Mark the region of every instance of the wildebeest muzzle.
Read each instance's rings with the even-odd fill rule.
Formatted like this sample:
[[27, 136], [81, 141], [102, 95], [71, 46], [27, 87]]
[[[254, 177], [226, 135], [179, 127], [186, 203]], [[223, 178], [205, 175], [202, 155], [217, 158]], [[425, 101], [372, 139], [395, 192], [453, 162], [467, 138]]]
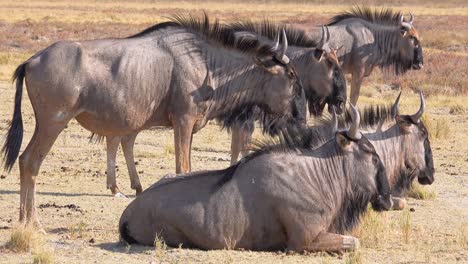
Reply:
[[392, 208], [393, 204], [391, 197], [389, 183], [388, 185], [388, 180], [386, 174], [385, 168], [382, 162], [379, 160], [377, 176], [376, 175], [377, 185], [377, 195], [371, 200], [372, 208], [377, 211], [380, 211], [389, 210]]
[[414, 49], [414, 58], [413, 60], [412, 69], [417, 70], [419, 70], [423, 68], [423, 54], [421, 45], [417, 45]]

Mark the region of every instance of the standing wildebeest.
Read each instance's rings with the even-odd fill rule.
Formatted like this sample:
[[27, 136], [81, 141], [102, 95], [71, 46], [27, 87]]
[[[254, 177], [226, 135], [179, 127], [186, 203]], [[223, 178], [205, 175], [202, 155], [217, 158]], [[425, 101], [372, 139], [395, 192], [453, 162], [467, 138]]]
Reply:
[[[65, 41], [58, 42], [39, 52], [18, 67], [14, 74], [16, 85], [15, 105], [13, 117], [4, 147], [6, 169], [11, 169], [19, 153], [23, 131], [21, 112], [22, 83], [25, 78], [29, 97], [35, 113], [36, 123], [34, 135], [19, 160], [20, 174], [20, 221], [33, 221], [38, 224], [35, 207], [35, 184], [40, 165], [58, 136], [73, 117], [86, 129], [108, 138], [108, 148], [113, 148], [113, 156], [117, 147], [112, 138], [129, 136], [122, 143], [127, 161], [132, 158], [133, 136], [139, 131], [154, 126], [169, 126], [174, 128], [177, 172], [184, 172], [190, 169], [190, 146], [193, 133], [202, 128], [210, 119], [217, 118], [224, 120], [235, 119], [237, 112], [256, 105], [273, 116], [285, 115], [290, 117], [294, 111], [293, 99], [301, 93], [294, 69], [286, 61], [287, 40], [283, 36], [283, 45], [277, 48], [251, 40], [236, 40], [233, 31], [221, 27], [217, 21], [211, 24], [206, 17], [201, 20], [190, 18], [179, 23], [171, 22], [159, 24], [127, 39], [108, 39], [77, 42]], [[141, 192], [141, 184], [134, 174], [130, 174], [133, 188]], [[116, 193], [115, 177], [111, 177], [108, 186]]]
[[[265, 21], [260, 23], [242, 22], [233, 23], [229, 26], [241, 36], [251, 36], [262, 41], [273, 40], [279, 29], [284, 28], [290, 44], [287, 54], [296, 67], [298, 75], [301, 80], [308, 103], [310, 113], [315, 116], [322, 114], [325, 104], [328, 104], [328, 109], [330, 113], [333, 106], [339, 115], [343, 111], [346, 100], [346, 83], [343, 72], [340, 67], [334, 50], [329, 45], [330, 35], [327, 28], [322, 27], [321, 36], [316, 41], [311, 39], [306, 32], [283, 25], [278, 25]], [[250, 118], [247, 122], [239, 123], [232, 127], [231, 154], [231, 165], [236, 162], [240, 153], [245, 157], [254, 129], [254, 118]], [[306, 116], [305, 111], [301, 116]]]
[[286, 248], [293, 251], [330, 251], [353, 250], [359, 245], [357, 238], [341, 235], [358, 223], [360, 215], [366, 210], [369, 201], [376, 210], [388, 210], [391, 206], [391, 199], [384, 167], [372, 144], [358, 131], [359, 115], [355, 110], [355, 122], [348, 131], [336, 132], [335, 137], [322, 145], [316, 146], [312, 143], [320, 134], [290, 136], [279, 145], [266, 147], [244, 158], [236, 164], [224, 170], [197, 172], [159, 181], [141, 194], [126, 208], [121, 217], [119, 227], [121, 236], [126, 242], [153, 245], [156, 236], [162, 237], [169, 246], [195, 247], [205, 249], [240, 248], [252, 250], [280, 250]]
[[[410, 13], [410, 21], [405, 21], [402, 14], [389, 9], [373, 10], [369, 8], [359, 7], [355, 7], [348, 11], [337, 15], [332, 18], [327, 25], [331, 35], [330, 46], [338, 48], [337, 52], [338, 58], [345, 73], [350, 73], [352, 77], [350, 95], [350, 102], [356, 104], [359, 97], [360, 89], [363, 78], [369, 76], [375, 66], [382, 68], [386, 68], [393, 67], [395, 74], [401, 74], [410, 69], [421, 69], [423, 66], [423, 57], [420, 37], [413, 25], [414, 16]], [[312, 39], [320, 39], [320, 31], [317, 27], [311, 34]]]

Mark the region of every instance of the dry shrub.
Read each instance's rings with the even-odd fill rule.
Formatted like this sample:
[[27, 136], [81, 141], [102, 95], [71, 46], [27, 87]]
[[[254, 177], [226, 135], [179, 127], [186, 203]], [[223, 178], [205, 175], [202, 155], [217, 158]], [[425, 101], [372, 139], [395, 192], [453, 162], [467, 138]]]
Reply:
[[433, 200], [436, 198], [436, 194], [435, 191], [431, 190], [429, 190], [421, 185], [416, 183], [413, 183], [408, 191], [407, 195], [412, 198], [420, 200]]
[[85, 234], [87, 226], [87, 224], [82, 221], [81, 221], [77, 224], [71, 225], [69, 228], [70, 234], [70, 238], [72, 239], [83, 238]]

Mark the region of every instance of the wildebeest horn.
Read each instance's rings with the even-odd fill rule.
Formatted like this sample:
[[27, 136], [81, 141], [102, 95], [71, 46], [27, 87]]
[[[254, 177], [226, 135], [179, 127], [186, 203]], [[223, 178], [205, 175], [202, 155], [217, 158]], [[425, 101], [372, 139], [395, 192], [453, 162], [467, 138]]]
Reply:
[[420, 119], [422, 116], [425, 110], [425, 100], [422, 91], [420, 91], [420, 107], [418, 111], [414, 115], [410, 116], [411, 119], [413, 123], [419, 123]]
[[410, 21], [408, 23], [412, 25], [414, 20], [414, 15], [411, 13], [409, 13], [410, 17]]
[[400, 90], [400, 92], [393, 105], [392, 104], [391, 113], [392, 117], [394, 117], [399, 113], [399, 109], [398, 108], [399, 102], [401, 95], [402, 92]]
[[290, 60], [289, 59], [285, 54], [288, 47], [288, 43], [286, 34], [284, 28], [282, 31], [282, 42], [281, 49], [280, 53], [275, 55], [275, 58], [284, 64], [288, 64]]
[[280, 54], [281, 56], [285, 55], [286, 51], [288, 47], [288, 43], [286, 34], [284, 29], [283, 27], [282, 33], [282, 37], [281, 41], [282, 43], [282, 49]]
[[276, 50], [274, 51], [278, 50], [279, 44], [279, 34], [277, 34], [275, 40], [274, 47], [273, 45], [273, 50]]
[[348, 131], [347, 132], [347, 136], [352, 139], [357, 140], [361, 139], [362, 136], [360, 132], [359, 133], [360, 117], [359, 112], [356, 107], [352, 104], [350, 102], [351, 111], [351, 115], [352, 123]]
[[404, 17], [402, 15], [401, 18], [401, 26], [405, 28], [406, 30], [410, 30], [412, 26], [411, 23], [407, 22], [404, 21]]
[[325, 26], [327, 34], [327, 38], [326, 42], [329, 42], [330, 38], [330, 36], [329, 27], [327, 26]]

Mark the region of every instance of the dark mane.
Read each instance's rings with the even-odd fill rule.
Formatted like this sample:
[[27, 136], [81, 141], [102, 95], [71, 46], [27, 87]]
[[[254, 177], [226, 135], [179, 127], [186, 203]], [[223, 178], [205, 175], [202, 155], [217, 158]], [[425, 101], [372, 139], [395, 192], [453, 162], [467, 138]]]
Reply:
[[221, 24], [217, 18], [212, 23], [206, 12], [200, 17], [196, 17], [189, 15], [173, 15], [169, 22], [165, 22], [151, 26], [141, 32], [127, 38], [135, 38], [145, 36], [159, 30], [169, 27], [181, 27], [194, 33], [213, 43], [240, 51], [244, 53], [254, 54], [260, 56], [270, 56], [275, 54], [272, 46], [267, 44], [261, 44], [257, 39], [247, 38], [236, 38], [235, 34], [236, 32], [231, 28]]
[[[368, 105], [363, 108], [359, 110], [361, 118], [360, 128], [371, 128], [376, 126], [382, 123], [390, 122], [394, 120], [394, 118], [391, 113], [392, 109], [392, 105]], [[352, 122], [349, 108], [347, 108], [344, 115], [340, 116], [338, 120], [339, 124], [338, 127], [343, 128], [348, 127], [351, 122]]]
[[346, 19], [357, 18], [362, 19], [368, 22], [373, 23], [384, 25], [393, 26], [398, 26], [400, 25], [402, 13], [398, 11], [394, 11], [393, 9], [389, 8], [383, 8], [381, 9], [365, 7], [354, 7], [349, 10], [339, 14], [333, 17], [328, 21], [327, 25], [330, 26], [334, 25]]
[[299, 29], [293, 28], [283, 24], [275, 24], [265, 19], [264, 21], [257, 23], [251, 21], [235, 22], [227, 25], [228, 27], [237, 32], [242, 31], [246, 31], [256, 33], [260, 35], [268, 38], [274, 40], [280, 30], [284, 29], [289, 43], [291, 45], [303, 47], [317, 47], [317, 41], [310, 38], [305, 31]]

